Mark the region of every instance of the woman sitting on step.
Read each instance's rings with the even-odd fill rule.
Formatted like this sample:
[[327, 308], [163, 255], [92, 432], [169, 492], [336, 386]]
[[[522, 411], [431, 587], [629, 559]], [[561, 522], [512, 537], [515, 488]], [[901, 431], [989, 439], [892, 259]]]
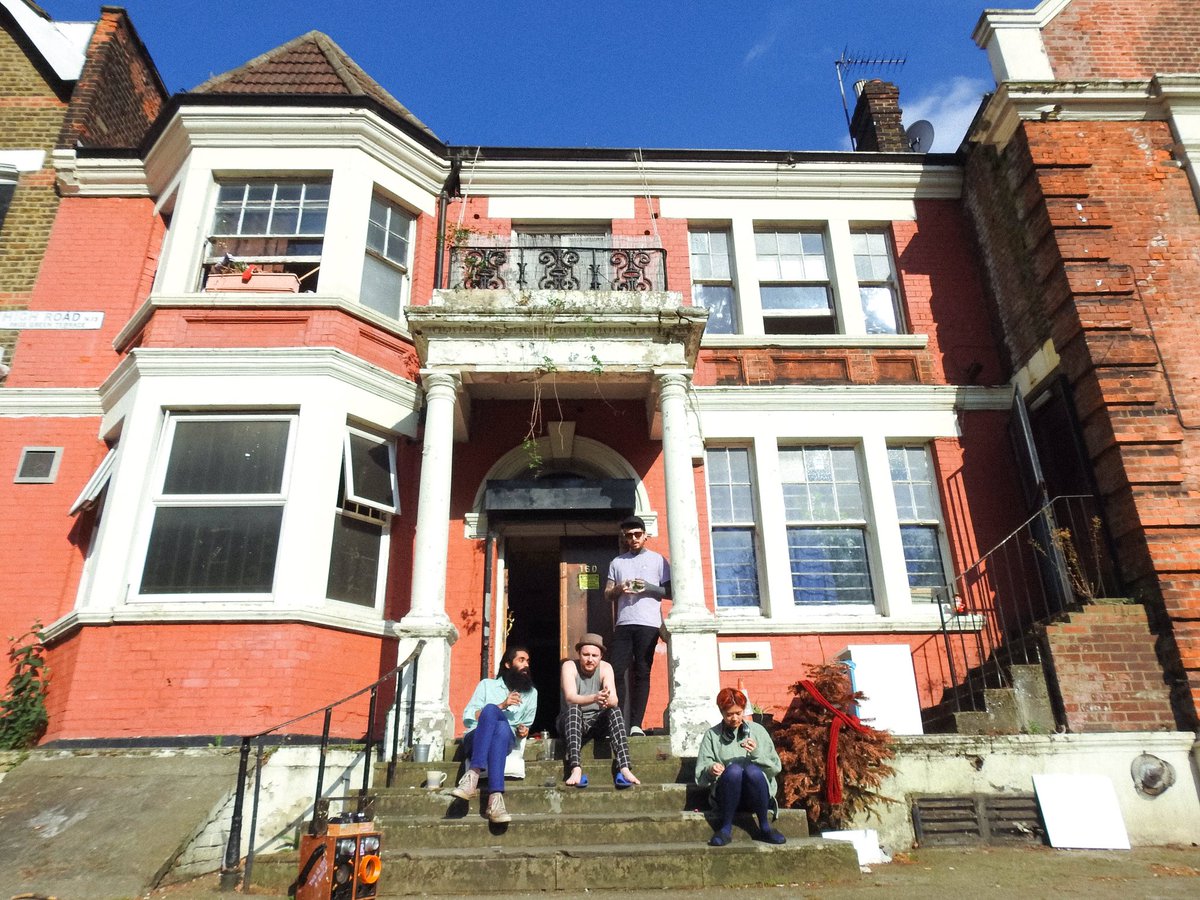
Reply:
[[740, 809], [753, 812], [759, 823], [758, 839], [773, 844], [786, 844], [786, 837], [771, 826], [769, 815], [770, 800], [776, 792], [775, 778], [783, 768], [770, 736], [760, 724], [747, 720], [744, 713], [748, 698], [742, 691], [726, 687], [717, 694], [716, 702], [723, 721], [710, 729], [702, 739], [696, 762], [696, 781], [700, 786], [710, 786], [710, 799], [719, 819], [719, 827], [709, 841], [710, 846], [723, 846], [731, 842], [733, 818]]

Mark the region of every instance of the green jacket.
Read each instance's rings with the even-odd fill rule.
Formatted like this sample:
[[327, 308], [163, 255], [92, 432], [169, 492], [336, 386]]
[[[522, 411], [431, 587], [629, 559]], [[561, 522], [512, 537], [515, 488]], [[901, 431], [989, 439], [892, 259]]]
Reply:
[[[741, 760], [752, 762], [759, 766], [767, 778], [770, 795], [774, 797], [776, 790], [776, 778], [783, 767], [769, 734], [763, 726], [754, 722], [745, 722], [737, 736], [721, 722], [704, 734], [697, 756], [695, 778], [698, 785], [711, 787], [716, 781], [709, 771], [712, 765], [719, 762], [725, 765]], [[753, 753], [748, 753], [740, 744], [747, 736], [752, 737], [756, 744]]]

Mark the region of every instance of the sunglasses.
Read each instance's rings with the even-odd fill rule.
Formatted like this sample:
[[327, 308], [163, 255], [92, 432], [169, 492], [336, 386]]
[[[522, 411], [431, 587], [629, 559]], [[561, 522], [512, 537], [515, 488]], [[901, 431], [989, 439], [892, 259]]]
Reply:
[[623, 532], [623, 536], [630, 538], [640, 537], [644, 535], [644, 532], [640, 530], [636, 530], [634, 531], [627, 531]]

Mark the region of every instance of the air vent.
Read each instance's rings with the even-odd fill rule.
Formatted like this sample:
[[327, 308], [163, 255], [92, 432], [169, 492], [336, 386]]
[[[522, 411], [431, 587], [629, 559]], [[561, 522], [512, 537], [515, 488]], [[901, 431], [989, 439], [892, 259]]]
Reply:
[[921, 846], [941, 846], [981, 844], [1043, 843], [1045, 833], [1034, 794], [1006, 794], [997, 795], [924, 796], [914, 800], [912, 813], [915, 836]]
[[14, 482], [19, 483], [52, 483], [56, 480], [57, 474], [63, 451], [61, 447], [27, 447], [22, 450]]

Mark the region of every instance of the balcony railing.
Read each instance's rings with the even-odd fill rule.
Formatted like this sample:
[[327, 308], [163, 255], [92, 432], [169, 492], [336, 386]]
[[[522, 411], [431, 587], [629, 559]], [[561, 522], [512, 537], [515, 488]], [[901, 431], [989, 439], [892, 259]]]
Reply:
[[449, 282], [452, 289], [487, 290], [582, 290], [605, 291], [667, 291], [666, 270], [666, 250], [658, 248], [531, 246], [513, 247], [455, 246], [450, 248]]

